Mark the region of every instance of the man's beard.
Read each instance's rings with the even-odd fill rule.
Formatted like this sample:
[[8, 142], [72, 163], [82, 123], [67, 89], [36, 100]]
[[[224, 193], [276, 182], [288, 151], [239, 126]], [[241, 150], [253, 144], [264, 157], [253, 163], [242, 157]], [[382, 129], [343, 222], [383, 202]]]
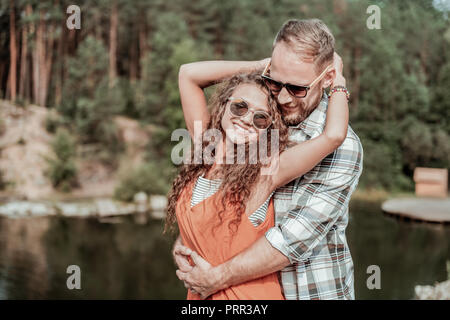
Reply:
[[296, 126], [308, 117], [312, 110], [308, 110], [308, 113], [306, 110], [302, 109], [299, 110], [294, 113], [288, 113], [281, 109], [282, 113], [282, 116], [283, 120], [287, 126]]
[[307, 107], [305, 102], [301, 101], [300, 102], [297, 107], [299, 110], [294, 113], [290, 112], [292, 113], [286, 112], [281, 106], [280, 109], [282, 114], [282, 118], [284, 122], [287, 126], [296, 126], [302, 122], [315, 110], [319, 103], [322, 97], [320, 94], [317, 99], [308, 107]]

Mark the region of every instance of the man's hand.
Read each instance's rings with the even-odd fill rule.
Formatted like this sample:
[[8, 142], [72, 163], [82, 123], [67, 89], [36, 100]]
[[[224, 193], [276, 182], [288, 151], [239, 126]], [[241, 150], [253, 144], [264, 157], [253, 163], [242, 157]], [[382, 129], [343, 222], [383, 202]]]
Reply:
[[333, 56], [334, 62], [333, 60], [333, 65], [336, 71], [336, 73], [342, 74], [343, 72], [343, 63], [342, 58], [336, 53], [338, 52], [334, 52], [334, 58]]
[[343, 74], [343, 62], [341, 57], [335, 52], [334, 53], [334, 57], [333, 66], [335, 70], [336, 71], [334, 81], [333, 79], [332, 87], [339, 85], [344, 86], [346, 86], [346, 82], [344, 77]]
[[191, 251], [190, 257], [193, 261], [195, 265], [190, 271], [186, 272], [179, 270], [176, 271], [178, 278], [184, 282], [186, 287], [190, 289], [194, 293], [198, 294], [202, 299], [205, 299], [212, 294], [224, 288], [222, 284], [222, 276], [221, 271], [217, 268], [213, 267], [205, 260], [199, 255], [195, 251]]
[[184, 272], [189, 272], [193, 268], [190, 264], [188, 258], [191, 254], [192, 250], [182, 245], [181, 237], [178, 237], [176, 241], [175, 242], [172, 252], [175, 262], [178, 267], [178, 269]]

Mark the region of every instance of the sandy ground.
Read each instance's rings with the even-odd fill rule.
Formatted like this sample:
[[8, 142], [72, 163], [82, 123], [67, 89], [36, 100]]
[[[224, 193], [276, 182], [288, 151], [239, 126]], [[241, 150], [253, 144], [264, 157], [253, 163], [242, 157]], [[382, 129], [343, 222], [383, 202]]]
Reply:
[[65, 194], [55, 191], [45, 173], [48, 164], [44, 157], [54, 155], [50, 145], [53, 136], [46, 131], [45, 126], [46, 119], [50, 111], [44, 107], [30, 105], [25, 108], [17, 107], [6, 101], [0, 99], [0, 115], [4, 127], [0, 136], [0, 169], [3, 173], [3, 177], [9, 184], [8, 189], [0, 194], [2, 196], [36, 200], [41, 199], [49, 199], [71, 197], [108, 197], [112, 195], [118, 182], [119, 173], [128, 170], [142, 163], [146, 145], [149, 140], [151, 128], [143, 128], [137, 121], [123, 117], [116, 117], [115, 121], [119, 129], [119, 133], [126, 146], [124, 154], [119, 156], [119, 167], [114, 171], [91, 156], [84, 158], [82, 150], [90, 146], [81, 146], [77, 152], [78, 156], [76, 161], [78, 170], [78, 179], [80, 186], [69, 194]]

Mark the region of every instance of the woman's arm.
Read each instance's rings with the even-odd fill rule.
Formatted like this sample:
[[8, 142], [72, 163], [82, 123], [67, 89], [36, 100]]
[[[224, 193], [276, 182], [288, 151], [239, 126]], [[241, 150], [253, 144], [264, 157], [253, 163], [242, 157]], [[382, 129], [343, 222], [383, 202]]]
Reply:
[[[327, 112], [325, 128], [321, 135], [308, 141], [302, 142], [288, 149], [280, 154], [279, 165], [279, 169], [272, 179], [272, 189], [274, 190], [311, 170], [322, 160], [342, 144], [346, 137], [348, 125], [348, 101], [345, 93], [341, 92], [335, 92], [332, 96], [329, 101]], [[345, 86], [345, 79], [340, 72], [341, 68], [335, 63], [336, 75], [332, 86], [341, 85]], [[340, 57], [335, 58], [340, 60]]]
[[203, 89], [239, 72], [259, 68], [263, 68], [268, 59], [257, 61], [210, 61], [196, 62], [182, 65], [179, 70], [179, 75], [178, 79], [180, 95], [186, 125], [192, 137], [194, 136], [194, 121], [201, 121], [202, 125], [202, 131], [205, 130], [210, 117], [207, 107], [207, 104]]

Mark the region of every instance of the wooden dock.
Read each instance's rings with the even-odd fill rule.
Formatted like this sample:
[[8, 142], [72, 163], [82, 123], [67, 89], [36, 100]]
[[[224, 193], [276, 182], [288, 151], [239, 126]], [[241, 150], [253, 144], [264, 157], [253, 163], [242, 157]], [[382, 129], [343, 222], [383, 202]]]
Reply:
[[437, 223], [450, 224], [450, 198], [438, 199], [440, 198], [399, 198], [387, 200], [382, 204], [382, 210], [387, 213], [409, 219]]

